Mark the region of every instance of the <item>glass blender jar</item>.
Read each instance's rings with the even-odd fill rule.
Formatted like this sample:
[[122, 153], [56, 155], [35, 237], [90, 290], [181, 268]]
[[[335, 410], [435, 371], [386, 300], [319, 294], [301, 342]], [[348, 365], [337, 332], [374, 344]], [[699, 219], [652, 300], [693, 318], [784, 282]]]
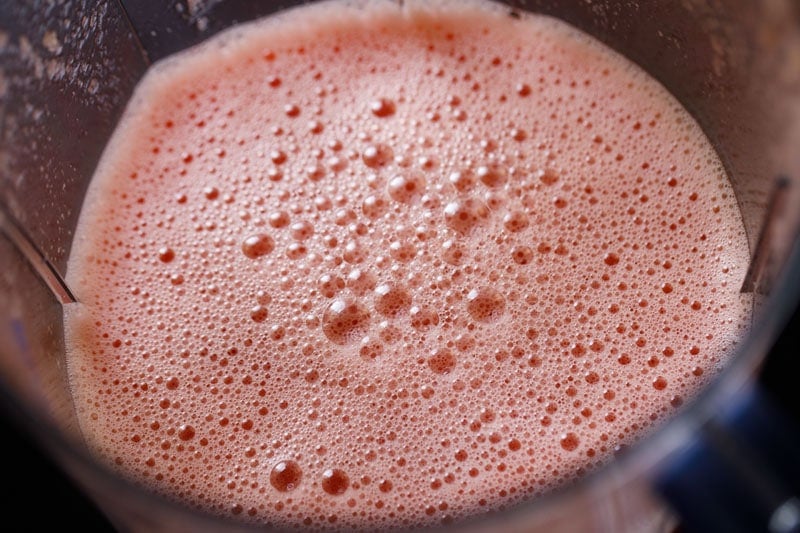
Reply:
[[[478, 520], [460, 528], [565, 531], [668, 530], [678, 523], [741, 526], [751, 519], [778, 532], [800, 527], [800, 507], [785, 473], [757, 458], [791, 451], [793, 420], [783, 420], [758, 390], [757, 377], [766, 355], [800, 299], [800, 257], [796, 248], [800, 210], [800, 39], [800, 7], [791, 1], [704, 0], [578, 1], [506, 1], [509, 10], [528, 10], [558, 17], [594, 36], [631, 59], [660, 81], [695, 116], [724, 162], [739, 202], [752, 251], [750, 270], [742, 290], [754, 293], [758, 303], [750, 334], [713, 385], [653, 435], [620, 455], [618, 459], [577, 483], [514, 510]], [[5, 2], [0, 8], [0, 372], [3, 404], [21, 426], [80, 486], [120, 530], [175, 531], [248, 530], [242, 525], [195, 513], [139, 489], [91, 459], [82, 443], [64, 369], [61, 307], [75, 300], [62, 280], [82, 199], [99, 158], [138, 80], [153, 62], [195, 44], [232, 25], [266, 15], [299, 3], [223, 0], [162, 2], [122, 0], [115, 2]], [[709, 477], [731, 476], [734, 495], [708, 496], [696, 473]], [[758, 500], [752, 512], [739, 500]], [[754, 426], [753, 420], [770, 422], [767, 428]]]

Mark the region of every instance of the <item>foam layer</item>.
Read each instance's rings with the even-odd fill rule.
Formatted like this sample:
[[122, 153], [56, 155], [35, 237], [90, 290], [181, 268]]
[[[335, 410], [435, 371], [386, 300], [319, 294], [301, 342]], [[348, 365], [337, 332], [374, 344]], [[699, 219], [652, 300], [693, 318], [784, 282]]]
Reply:
[[67, 275], [83, 305], [66, 309], [69, 372], [81, 426], [92, 451], [115, 469], [159, 493], [212, 513], [272, 525], [321, 528], [401, 528], [450, 522], [531, 499], [610, 460], [615, 448], [641, 438], [708, 382], [743, 331], [750, 306], [737, 292], [749, 258], [740, 215], [719, 161], [694, 121], [664, 89], [628, 61], [560, 22], [539, 16], [514, 17], [486, 2], [365, 6], [335, 2], [298, 10], [236, 30], [154, 67], [140, 85], [88, 191]]

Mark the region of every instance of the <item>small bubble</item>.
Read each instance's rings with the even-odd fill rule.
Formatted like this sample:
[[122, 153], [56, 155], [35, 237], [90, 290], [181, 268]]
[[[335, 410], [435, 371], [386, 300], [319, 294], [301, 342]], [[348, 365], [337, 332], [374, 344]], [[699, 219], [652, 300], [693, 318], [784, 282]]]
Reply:
[[527, 138], [527, 134], [524, 129], [517, 128], [513, 128], [508, 131], [510, 137], [514, 140], [519, 142], [523, 141]]
[[245, 256], [251, 259], [255, 259], [271, 253], [275, 247], [275, 241], [271, 236], [264, 234], [259, 234], [247, 237], [242, 244], [242, 250]]
[[325, 492], [331, 495], [342, 495], [348, 488], [350, 483], [349, 478], [343, 470], [337, 469], [328, 469], [323, 472], [321, 485]]
[[411, 323], [412, 327], [418, 330], [426, 330], [439, 324], [439, 315], [435, 310], [426, 306], [412, 306], [409, 312], [411, 319]]
[[395, 242], [390, 243], [389, 250], [390, 256], [397, 261], [403, 263], [409, 262], [416, 257], [417, 250], [413, 243], [407, 242], [393, 241]]
[[203, 190], [203, 194], [207, 199], [212, 200], [216, 199], [219, 195], [219, 190], [215, 187], [205, 187]]
[[362, 159], [366, 166], [373, 168], [381, 167], [387, 164], [392, 160], [394, 155], [392, 149], [388, 146], [384, 144], [369, 145], [362, 153]]
[[370, 195], [365, 198], [362, 203], [362, 211], [364, 215], [371, 219], [376, 219], [386, 213], [388, 209], [388, 203], [382, 196], [376, 195]]
[[347, 275], [346, 286], [355, 293], [359, 295], [362, 295], [369, 291], [373, 290], [375, 287], [377, 282], [374, 275], [366, 271], [359, 269], [355, 269]]
[[456, 362], [456, 357], [448, 348], [440, 348], [433, 351], [427, 362], [428, 366], [434, 373], [441, 374], [448, 374], [455, 368]]
[[523, 97], [528, 96], [531, 92], [531, 88], [528, 84], [524, 83], [518, 83], [515, 87], [515, 91], [518, 95]]
[[573, 451], [577, 448], [579, 444], [579, 440], [576, 434], [571, 432], [569, 432], [562, 435], [560, 439], [560, 444], [563, 449], [569, 451]]
[[285, 254], [289, 259], [293, 260], [297, 260], [305, 256], [308, 250], [306, 246], [300, 243], [291, 243], [286, 250]]
[[275, 489], [281, 492], [288, 492], [298, 487], [302, 477], [302, 471], [299, 465], [294, 461], [289, 460], [279, 462], [272, 470], [270, 474], [270, 483]]
[[289, 215], [286, 211], [279, 211], [276, 213], [271, 213], [269, 216], [269, 225], [275, 228], [284, 228], [289, 225], [290, 220]]
[[388, 317], [395, 317], [404, 312], [411, 306], [411, 296], [405, 288], [399, 285], [381, 284], [375, 288], [375, 309], [381, 314]]
[[288, 104], [284, 106], [284, 111], [287, 116], [291, 117], [295, 117], [299, 116], [300, 112], [300, 107], [294, 104]]
[[513, 259], [515, 263], [523, 265], [530, 263], [533, 259], [533, 251], [530, 247], [526, 246], [517, 246], [512, 250], [511, 254]]
[[456, 241], [448, 240], [442, 244], [442, 257], [446, 263], [456, 266], [459, 266], [467, 259], [465, 246]]
[[309, 133], [315, 134], [319, 134], [324, 130], [324, 126], [322, 122], [318, 120], [312, 120], [308, 122], [307, 126]]
[[604, 258], [604, 262], [606, 265], [613, 266], [617, 264], [618, 264], [620, 259], [618, 255], [614, 253], [607, 253]]
[[322, 295], [328, 298], [332, 298], [345, 287], [345, 283], [343, 279], [336, 275], [325, 274], [320, 277], [318, 285], [320, 291]]
[[505, 309], [505, 298], [496, 290], [490, 287], [485, 287], [480, 289], [474, 289], [469, 292], [467, 296], [467, 309], [471, 317], [476, 320], [482, 322], [487, 322], [494, 321], [501, 317]]
[[453, 185], [458, 192], [468, 192], [474, 187], [475, 183], [472, 174], [468, 171], [455, 171], [450, 174], [448, 178], [449, 183]]
[[175, 256], [175, 252], [171, 248], [167, 247], [161, 247], [158, 251], [158, 257], [161, 262], [168, 263], [174, 260]]
[[409, 173], [406, 175], [398, 175], [392, 178], [387, 185], [387, 190], [388, 194], [393, 200], [403, 203], [412, 203], [419, 199], [424, 194], [425, 188], [425, 182], [421, 175], [416, 173]]
[[293, 223], [290, 228], [291, 234], [293, 239], [300, 241], [305, 240], [311, 237], [314, 233], [314, 228], [312, 224], [308, 222], [304, 221]]
[[523, 230], [530, 224], [527, 216], [523, 211], [513, 211], [506, 214], [503, 219], [503, 224], [505, 229], [510, 232], [518, 232]]
[[480, 166], [476, 171], [476, 175], [481, 182], [488, 187], [495, 188], [499, 187], [505, 184], [507, 179], [507, 174], [504, 168], [498, 165], [487, 165], [485, 166]]
[[336, 344], [343, 345], [358, 341], [365, 336], [369, 328], [370, 318], [369, 310], [361, 303], [353, 299], [337, 299], [324, 311], [322, 322], [323, 331], [327, 338]]
[[277, 165], [283, 164], [287, 159], [286, 153], [280, 150], [274, 150], [270, 152], [270, 158], [273, 163]]
[[383, 118], [388, 117], [394, 114], [396, 110], [396, 106], [393, 101], [385, 98], [381, 98], [370, 102], [370, 109], [372, 114], [377, 117]]
[[448, 227], [457, 232], [464, 234], [468, 233], [488, 219], [490, 213], [489, 209], [485, 204], [474, 198], [467, 198], [449, 203], [445, 206], [444, 213], [445, 222]]
[[557, 182], [559, 178], [557, 172], [551, 168], [547, 168], [538, 172], [539, 179], [544, 185], [551, 186]]
[[253, 321], [259, 323], [265, 321], [268, 317], [268, 310], [265, 306], [261, 305], [257, 305], [252, 308], [250, 312], [250, 316]]
[[183, 425], [179, 427], [178, 433], [178, 437], [183, 441], [188, 441], [192, 439], [195, 435], [195, 429], [190, 425]]

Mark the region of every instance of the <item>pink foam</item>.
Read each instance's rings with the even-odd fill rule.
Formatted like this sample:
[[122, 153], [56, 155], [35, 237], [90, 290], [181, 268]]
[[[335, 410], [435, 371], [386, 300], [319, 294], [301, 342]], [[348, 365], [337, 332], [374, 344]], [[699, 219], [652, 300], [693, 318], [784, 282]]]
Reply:
[[93, 453], [122, 473], [160, 493], [206, 511], [251, 522], [319, 528], [401, 528], [450, 522], [527, 501], [608, 461], [617, 446], [634, 442], [671, 415], [716, 373], [745, 329], [750, 303], [737, 292], [749, 257], [740, 215], [718, 158], [694, 121], [664, 89], [625, 59], [556, 20], [527, 15], [518, 20], [487, 4], [455, 2], [431, 9], [420, 3], [363, 8], [336, 2], [311, 7], [240, 29], [158, 66], [145, 78], [106, 152], [87, 196], [69, 266], [69, 279], [83, 305], [66, 309], [69, 372], [82, 429]]

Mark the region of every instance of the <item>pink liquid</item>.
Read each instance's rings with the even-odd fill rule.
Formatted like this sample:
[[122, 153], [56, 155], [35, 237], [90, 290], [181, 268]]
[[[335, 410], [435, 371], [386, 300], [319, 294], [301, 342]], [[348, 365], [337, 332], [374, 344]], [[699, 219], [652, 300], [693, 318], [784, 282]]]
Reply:
[[637, 441], [694, 395], [720, 367], [748, 321], [749, 304], [738, 292], [749, 255], [739, 212], [718, 158], [694, 121], [663, 88], [626, 60], [557, 20], [531, 16], [515, 19], [490, 4], [456, 2], [435, 8], [408, 2], [361, 9], [335, 3], [299, 10], [241, 29], [157, 66], [142, 82], [100, 165], [87, 197], [69, 266], [69, 279], [83, 305], [66, 309], [69, 372], [81, 426], [89, 446], [101, 460], [148, 488], [208, 512], [256, 523], [323, 528], [390, 528], [448, 523], [531, 499], [608, 461], [616, 447]]

